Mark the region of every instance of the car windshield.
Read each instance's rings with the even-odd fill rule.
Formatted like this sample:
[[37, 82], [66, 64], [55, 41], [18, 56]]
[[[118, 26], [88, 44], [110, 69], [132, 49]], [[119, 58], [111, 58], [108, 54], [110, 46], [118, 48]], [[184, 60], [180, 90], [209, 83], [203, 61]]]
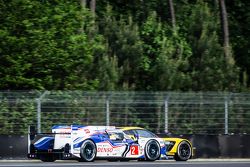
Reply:
[[141, 129], [137, 129], [139, 130], [136, 130], [136, 133], [140, 136], [138, 137], [151, 138], [158, 138], [156, 137], [158, 136], [153, 133], [149, 131]]
[[107, 132], [110, 138], [112, 139], [113, 138], [122, 140], [123, 139], [132, 139], [122, 131], [109, 131]]

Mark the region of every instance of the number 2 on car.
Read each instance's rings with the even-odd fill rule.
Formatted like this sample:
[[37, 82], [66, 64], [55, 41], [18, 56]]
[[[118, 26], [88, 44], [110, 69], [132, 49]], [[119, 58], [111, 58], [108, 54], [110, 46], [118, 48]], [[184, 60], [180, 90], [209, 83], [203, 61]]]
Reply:
[[138, 155], [139, 154], [139, 150], [138, 146], [131, 146], [131, 155]]

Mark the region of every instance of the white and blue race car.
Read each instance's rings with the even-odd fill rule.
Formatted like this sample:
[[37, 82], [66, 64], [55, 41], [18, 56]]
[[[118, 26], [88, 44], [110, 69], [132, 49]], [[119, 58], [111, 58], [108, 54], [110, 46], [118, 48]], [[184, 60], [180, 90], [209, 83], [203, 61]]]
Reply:
[[113, 126], [86, 126], [72, 125], [70, 126], [56, 126], [52, 127], [52, 133], [46, 134], [41, 134], [44, 136], [37, 139], [40, 134], [37, 134], [33, 132], [29, 133], [28, 146], [28, 158], [35, 159], [39, 159], [45, 162], [52, 162], [59, 159], [75, 159], [80, 161], [84, 161], [88, 162], [93, 161], [96, 159], [119, 160], [128, 160], [133, 159], [142, 160], [153, 161], [157, 160], [161, 158], [165, 158], [166, 154], [166, 148], [163, 139], [157, 137], [149, 138], [137, 138], [137, 140], [133, 140], [121, 130], [117, 129]]

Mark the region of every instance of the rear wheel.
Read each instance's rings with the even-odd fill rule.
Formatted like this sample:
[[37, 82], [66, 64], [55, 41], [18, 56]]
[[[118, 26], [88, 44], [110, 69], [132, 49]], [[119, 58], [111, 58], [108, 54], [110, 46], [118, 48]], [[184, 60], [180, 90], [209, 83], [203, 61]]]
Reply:
[[179, 146], [178, 144], [177, 152], [174, 157], [175, 160], [178, 161], [186, 161], [191, 158], [192, 152], [191, 146], [187, 141], [183, 141], [181, 142], [180, 142]]
[[155, 140], [149, 140], [145, 146], [145, 152], [146, 160], [149, 161], [154, 161], [160, 158], [160, 149], [161, 151], [160, 144]]
[[80, 161], [89, 162], [94, 161], [94, 160], [96, 156], [96, 147], [95, 143], [91, 140], [87, 140], [85, 141], [84, 141], [80, 149], [80, 154], [81, 158]]

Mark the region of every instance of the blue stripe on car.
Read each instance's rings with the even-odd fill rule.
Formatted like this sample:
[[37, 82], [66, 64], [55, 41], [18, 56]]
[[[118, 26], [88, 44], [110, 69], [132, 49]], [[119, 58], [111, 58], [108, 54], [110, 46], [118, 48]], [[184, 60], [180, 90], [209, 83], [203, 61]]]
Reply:
[[54, 137], [44, 137], [42, 138], [36, 142], [34, 144], [35, 148], [39, 150], [45, 150], [52, 149], [53, 147]]

